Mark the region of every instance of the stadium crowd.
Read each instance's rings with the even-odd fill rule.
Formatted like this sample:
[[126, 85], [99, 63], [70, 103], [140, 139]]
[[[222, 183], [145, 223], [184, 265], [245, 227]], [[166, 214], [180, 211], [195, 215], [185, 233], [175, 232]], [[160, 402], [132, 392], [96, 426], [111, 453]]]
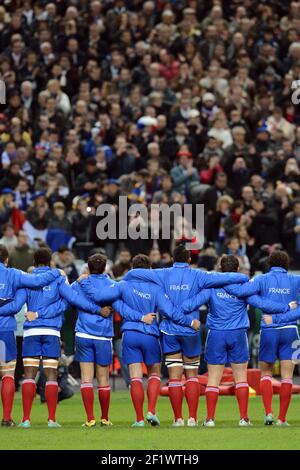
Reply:
[[[196, 426], [200, 390], [198, 380], [200, 346], [199, 306], [208, 304], [218, 318], [207, 317], [213, 332], [208, 343], [209, 380], [206, 392], [208, 414], [204, 426], [213, 426], [220, 380], [225, 362], [244, 366], [234, 371], [241, 426], [251, 426], [248, 415], [249, 388], [246, 375], [249, 351], [246, 332], [249, 327], [248, 304], [270, 314], [283, 313], [282, 318], [269, 315], [262, 321], [263, 337], [260, 348], [261, 386], [267, 426], [274, 423], [271, 376], [276, 358], [283, 362], [278, 425], [284, 426], [292, 392], [293, 370], [291, 343], [298, 338], [296, 322], [300, 314], [294, 301], [298, 298], [299, 276], [287, 276], [289, 252], [292, 268], [300, 269], [300, 114], [299, 110], [300, 70], [300, 1], [146, 0], [62, 0], [58, 1], [4, 0], [0, 6], [0, 88], [5, 82], [5, 96], [0, 94], [0, 254], [1, 300], [2, 336], [9, 346], [2, 374], [3, 425], [11, 427], [16, 353], [14, 316], [27, 304], [23, 349], [24, 380], [22, 384], [23, 416], [21, 427], [29, 427], [37, 374], [42, 356], [49, 427], [59, 427], [55, 415], [58, 396], [57, 369], [60, 352], [60, 332], [67, 303], [80, 310], [76, 326], [76, 354], [81, 366], [81, 391], [87, 416], [86, 427], [94, 427], [93, 402], [94, 361], [97, 365], [98, 392], [104, 426], [112, 425], [108, 417], [110, 395], [109, 370], [112, 360], [111, 342], [114, 338], [114, 352], [121, 357], [121, 321], [126, 360], [122, 365], [136, 411], [135, 427], [144, 427], [143, 404], [144, 396], [140, 355], [132, 354], [132, 346], [150, 353], [148, 389], [149, 407], [146, 421], [159, 426], [155, 408], [160, 388], [161, 338], [169, 374], [168, 391], [174, 414], [174, 426], [183, 426], [181, 377], [183, 369], [187, 379], [185, 394], [189, 409], [188, 426]], [[121, 196], [126, 196], [129, 204], [193, 204], [195, 220], [196, 204], [205, 204], [205, 245], [190, 254], [180, 242], [191, 234], [175, 239], [175, 221], [170, 221], [173, 235], [164, 240], [161, 224], [151, 228], [159, 239], [137, 240], [99, 239], [96, 228], [100, 219], [95, 212], [101, 203], [110, 203], [118, 214]], [[71, 283], [79, 277], [81, 263], [87, 261], [91, 277], [67, 287], [62, 269]], [[234, 355], [219, 358], [217, 348], [230, 341], [235, 344]], [[221, 255], [222, 273], [209, 273], [189, 268], [189, 264], [212, 271]], [[267, 271], [267, 260], [271, 271], [250, 284], [245, 274], [252, 276], [257, 270]], [[114, 323], [108, 298], [98, 299], [106, 293], [115, 292]], [[34, 265], [33, 275], [5, 268], [7, 264], [25, 272]], [[127, 219], [138, 227], [143, 221], [138, 215]], [[155, 311], [166, 314], [159, 329]], [[171, 291], [172, 306], [165, 300], [164, 291]], [[236, 323], [232, 324], [232, 306], [237, 305]], [[148, 269], [172, 266], [172, 252], [174, 264], [169, 271]], [[107, 270], [115, 280], [126, 279], [118, 284], [103, 273]]]
[[149, 252], [157, 266], [169, 265], [172, 240], [159, 240], [158, 244], [133, 242], [102, 241], [97, 238], [95, 209], [103, 201], [118, 207], [119, 195], [127, 195], [129, 202], [204, 203], [206, 216], [206, 245], [201, 253], [194, 253], [194, 263], [212, 269], [218, 254], [225, 253], [238, 255], [244, 273], [263, 268], [264, 258], [281, 244], [289, 253], [296, 269], [300, 262], [300, 116], [294, 86], [299, 76], [300, 54], [300, 3], [287, 1], [234, 1], [156, 0], [49, 1], [7, 0], [0, 7], [0, 74], [6, 85], [6, 104], [1, 104], [0, 125], [0, 219], [1, 241], [10, 249], [12, 265], [25, 269], [32, 264], [32, 248], [38, 240], [45, 241], [57, 254], [58, 265], [66, 265], [72, 254], [64, 247], [73, 245], [74, 257], [86, 260], [91, 249], [103, 247], [111, 261], [116, 261], [117, 278], [122, 274], [119, 249], [125, 248], [120, 257], [127, 258], [141, 252]]

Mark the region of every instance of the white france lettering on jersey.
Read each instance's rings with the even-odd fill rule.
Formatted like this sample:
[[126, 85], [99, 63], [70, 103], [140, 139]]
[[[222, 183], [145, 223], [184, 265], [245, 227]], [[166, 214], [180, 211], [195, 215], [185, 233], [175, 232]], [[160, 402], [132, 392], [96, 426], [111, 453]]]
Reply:
[[146, 293], [136, 290], [138, 289], [133, 289], [133, 293], [137, 295], [142, 298], [149, 300], [151, 299], [151, 295], [150, 293]]
[[181, 290], [189, 290], [190, 288], [190, 286], [186, 284], [181, 285], [177, 285], [173, 284], [175, 285], [170, 285], [170, 290], [180, 291]]
[[288, 288], [278, 288], [270, 287], [269, 289], [269, 293], [276, 294], [282, 294], [289, 295], [290, 293], [290, 289]]
[[42, 290], [47, 291], [51, 291], [51, 287], [49, 284], [48, 286], [44, 286], [42, 289]]
[[220, 298], [235, 299], [237, 299], [237, 297], [233, 295], [227, 294], [229, 293], [217, 292], [217, 296]]

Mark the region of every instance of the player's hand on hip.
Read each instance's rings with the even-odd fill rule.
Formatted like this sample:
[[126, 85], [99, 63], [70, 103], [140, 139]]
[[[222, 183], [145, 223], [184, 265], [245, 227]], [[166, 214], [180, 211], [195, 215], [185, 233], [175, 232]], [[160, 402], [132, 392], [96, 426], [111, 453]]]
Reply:
[[195, 319], [192, 322], [191, 326], [194, 330], [198, 331], [200, 329], [201, 323], [199, 320]]
[[106, 306], [102, 308], [101, 307], [100, 314], [100, 315], [104, 317], [105, 318], [109, 317], [110, 316], [112, 312], [112, 308], [110, 306]]
[[273, 323], [273, 320], [271, 315], [263, 315], [263, 320], [266, 325], [269, 325]]
[[154, 320], [155, 320], [156, 316], [156, 314], [154, 313], [150, 313], [148, 314], [143, 316], [142, 319], [143, 322], [149, 325], [151, 325]]
[[25, 316], [27, 320], [28, 321], [30, 322], [36, 320], [38, 318], [38, 314], [35, 312], [30, 311], [26, 312]]

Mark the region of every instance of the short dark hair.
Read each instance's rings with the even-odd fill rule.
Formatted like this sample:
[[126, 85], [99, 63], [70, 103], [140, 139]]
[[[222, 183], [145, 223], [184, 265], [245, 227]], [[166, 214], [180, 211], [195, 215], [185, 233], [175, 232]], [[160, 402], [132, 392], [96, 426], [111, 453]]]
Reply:
[[139, 254], [134, 257], [132, 261], [132, 267], [135, 268], [140, 268], [149, 269], [151, 268], [151, 264], [150, 260], [148, 256], [143, 254]]
[[34, 265], [37, 266], [50, 266], [51, 261], [52, 257], [52, 253], [50, 249], [45, 247], [43, 247], [38, 249], [37, 249], [34, 254]]
[[178, 262], [187, 263], [189, 262], [191, 257], [190, 252], [190, 251], [186, 249], [185, 245], [181, 244], [174, 249], [173, 254], [173, 258], [174, 262]]
[[7, 260], [9, 256], [8, 251], [6, 247], [4, 245], [0, 244], [0, 262], [3, 263]]
[[237, 272], [239, 268], [239, 262], [238, 258], [232, 255], [223, 255], [221, 258], [220, 263], [221, 271], [224, 272]]
[[280, 250], [272, 252], [268, 258], [268, 262], [269, 268], [276, 267], [280, 267], [285, 269], [288, 270], [289, 268], [290, 261], [288, 253], [284, 251]]
[[105, 270], [107, 261], [107, 257], [103, 254], [99, 253], [98, 253], [91, 255], [88, 259], [88, 264], [89, 270], [91, 274], [103, 274]]

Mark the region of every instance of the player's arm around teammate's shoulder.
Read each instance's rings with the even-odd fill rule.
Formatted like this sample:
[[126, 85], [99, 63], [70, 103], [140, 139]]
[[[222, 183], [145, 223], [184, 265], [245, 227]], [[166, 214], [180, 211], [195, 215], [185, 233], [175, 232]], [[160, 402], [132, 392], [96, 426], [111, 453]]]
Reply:
[[228, 273], [210, 272], [206, 272], [198, 270], [199, 274], [199, 289], [210, 288], [214, 288], [226, 286], [232, 284], [241, 284], [245, 283], [249, 281], [249, 277], [245, 274], [232, 272]]
[[14, 276], [15, 284], [16, 288], [40, 288], [44, 287], [48, 285], [61, 276], [61, 274], [59, 270], [55, 268], [51, 268], [42, 273], [32, 274], [22, 273], [24, 272], [14, 269]]
[[127, 273], [124, 278], [125, 281], [133, 280], [137, 281], [146, 282], [152, 282], [161, 286], [163, 286], [166, 270], [165, 268], [154, 269], [134, 268]]
[[99, 290], [99, 287], [94, 285], [90, 276], [89, 276], [84, 279], [80, 281], [80, 286], [85, 295], [94, 302], [100, 305], [102, 304], [109, 303], [113, 302], [119, 299], [121, 295], [120, 292], [120, 283], [116, 282], [112, 282], [111, 284], [103, 286]]
[[231, 295], [234, 295], [241, 298], [248, 297], [255, 295], [260, 294], [261, 288], [260, 280], [261, 276], [257, 276], [255, 279], [251, 279], [250, 281], [243, 284], [235, 284], [224, 286], [224, 290]]

